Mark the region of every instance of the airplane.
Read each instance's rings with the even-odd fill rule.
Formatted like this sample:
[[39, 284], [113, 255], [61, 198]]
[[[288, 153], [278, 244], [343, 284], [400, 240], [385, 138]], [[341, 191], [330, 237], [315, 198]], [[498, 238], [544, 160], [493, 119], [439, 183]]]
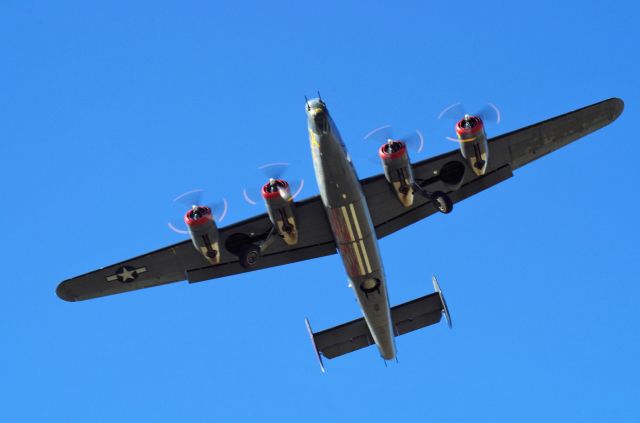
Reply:
[[340, 255], [363, 317], [319, 332], [313, 332], [308, 320], [304, 319], [323, 373], [322, 358], [331, 359], [375, 344], [384, 361], [396, 358], [395, 337], [440, 322], [443, 315], [451, 326], [449, 311], [437, 280], [433, 277], [434, 293], [391, 307], [388, 300], [387, 285], [378, 240], [438, 212], [448, 214], [457, 203], [512, 177], [515, 170], [580, 138], [613, 122], [623, 112], [624, 104], [621, 99], [613, 98], [489, 139], [486, 135], [482, 117], [466, 114], [455, 126], [460, 148], [416, 163], [411, 163], [406, 143], [400, 139], [388, 139], [377, 149], [384, 173], [359, 180], [345, 145], [324, 101], [319, 97], [305, 102], [310, 145], [319, 194], [300, 201], [294, 200], [287, 180], [271, 178], [261, 189], [267, 212], [218, 229], [210, 207], [195, 204], [183, 215], [191, 239], [61, 282], [57, 288], [57, 295], [65, 301], [79, 301], [186, 280], [193, 283], [335, 254]]

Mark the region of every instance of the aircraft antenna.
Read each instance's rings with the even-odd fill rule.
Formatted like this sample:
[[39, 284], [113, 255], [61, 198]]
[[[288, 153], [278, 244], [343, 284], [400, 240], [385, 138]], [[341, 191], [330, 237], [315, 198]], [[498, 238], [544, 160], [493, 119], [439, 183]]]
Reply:
[[311, 110], [310, 109], [310, 107], [307, 96], [305, 94], [304, 99], [305, 97], [305, 102], [307, 107], [307, 111]]

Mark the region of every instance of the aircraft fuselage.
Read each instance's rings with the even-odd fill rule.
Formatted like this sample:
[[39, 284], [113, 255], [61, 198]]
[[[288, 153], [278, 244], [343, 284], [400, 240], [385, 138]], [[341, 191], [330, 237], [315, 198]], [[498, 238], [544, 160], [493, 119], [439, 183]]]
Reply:
[[391, 359], [395, 357], [395, 346], [385, 277], [375, 231], [361, 184], [337, 129], [324, 103], [319, 98], [308, 102], [307, 112], [309, 133], [314, 169], [320, 193], [334, 236], [338, 250], [369, 329], [383, 359]]

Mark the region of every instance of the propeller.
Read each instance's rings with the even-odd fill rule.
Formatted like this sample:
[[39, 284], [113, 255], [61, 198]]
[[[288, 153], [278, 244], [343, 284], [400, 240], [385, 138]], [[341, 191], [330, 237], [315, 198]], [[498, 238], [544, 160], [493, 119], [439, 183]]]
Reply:
[[[479, 117], [483, 122], [499, 124], [501, 121], [501, 112], [495, 104], [491, 103], [488, 103], [475, 113], [472, 113], [471, 116]], [[441, 111], [438, 115], [438, 120], [445, 119], [453, 120], [457, 121], [465, 116], [469, 115], [466, 108], [463, 103], [459, 102], [452, 104]], [[457, 137], [454, 137], [447, 136], [446, 139], [455, 142], [461, 142]]]
[[[471, 115], [479, 117], [485, 122], [499, 124], [501, 121], [501, 112], [495, 104], [491, 103], [488, 103], [475, 113], [471, 113]], [[445, 119], [458, 120], [468, 114], [467, 109], [463, 103], [459, 102], [450, 105], [441, 111], [438, 116], [438, 119]]]
[[[288, 172], [291, 167], [291, 164], [287, 162], [273, 162], [261, 165], [257, 168], [264, 176], [267, 180], [274, 180], [283, 179], [284, 175]], [[287, 200], [294, 199], [300, 194], [304, 186], [304, 179], [298, 180], [287, 180], [291, 193], [289, 195], [282, 187], [278, 186], [279, 191], [282, 198]], [[257, 205], [258, 201], [253, 199], [250, 192], [247, 188], [243, 188], [243, 199], [249, 204], [253, 206]], [[262, 183], [258, 191], [262, 188]]]
[[291, 164], [286, 162], [274, 162], [272, 163], [268, 163], [258, 166], [258, 170], [260, 170], [266, 178], [271, 179], [281, 179], [286, 173]]
[[399, 138], [395, 133], [391, 125], [383, 125], [371, 131], [364, 136], [364, 140], [375, 142], [380, 145], [387, 142], [389, 140], [402, 141], [411, 149], [419, 153], [423, 152], [424, 146], [424, 138], [421, 132], [417, 129], [414, 131]]
[[287, 186], [279, 182], [275, 178], [270, 178], [269, 181], [270, 186], [269, 189], [270, 192], [274, 192], [274, 188], [277, 189], [280, 196], [283, 200], [287, 201], [291, 201], [294, 197], [302, 188], [302, 186], [299, 187], [297, 193], [291, 194], [291, 188], [287, 189], [286, 190]]
[[[202, 206], [206, 206], [210, 208], [214, 219], [216, 223], [221, 223], [227, 215], [228, 209], [228, 202], [226, 198], [222, 198], [220, 201], [210, 202], [206, 201], [203, 189], [196, 189], [184, 193], [174, 198], [172, 202], [176, 207], [180, 205], [180, 211], [183, 215], [185, 211], [195, 205]], [[189, 233], [183, 220], [177, 218], [167, 223], [169, 229], [179, 234], [187, 234]]]

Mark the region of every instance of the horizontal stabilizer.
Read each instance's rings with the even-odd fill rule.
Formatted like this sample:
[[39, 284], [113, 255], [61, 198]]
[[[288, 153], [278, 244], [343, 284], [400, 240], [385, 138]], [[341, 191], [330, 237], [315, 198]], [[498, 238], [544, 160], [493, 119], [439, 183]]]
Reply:
[[[318, 354], [327, 358], [331, 359], [374, 344], [373, 338], [363, 317], [344, 324], [316, 333], [311, 333], [315, 349]], [[390, 309], [395, 335], [398, 336], [439, 322], [446, 309], [443, 296], [438, 287], [436, 292], [396, 306]]]

